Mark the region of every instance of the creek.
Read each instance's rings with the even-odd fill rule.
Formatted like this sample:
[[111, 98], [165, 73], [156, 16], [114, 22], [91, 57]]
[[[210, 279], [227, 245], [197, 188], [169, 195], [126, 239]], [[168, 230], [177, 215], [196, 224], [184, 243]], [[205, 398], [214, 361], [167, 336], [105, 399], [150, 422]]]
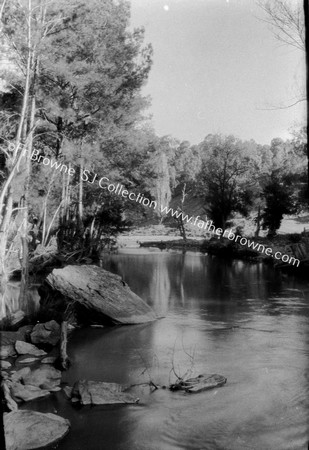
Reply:
[[194, 252], [161, 251], [154, 249], [124, 249], [117, 254], [106, 256], [102, 267], [122, 276], [125, 282], [155, 310], [160, 319], [153, 323], [143, 325], [77, 329], [71, 334], [68, 350], [72, 363], [70, 369], [63, 373], [63, 380], [71, 385], [79, 379], [135, 384], [152, 381], [161, 386], [166, 385], [175, 380], [172, 368], [180, 377], [185, 374], [218, 373], [228, 378], [225, 386], [198, 394], [188, 394], [161, 389], [150, 392], [146, 389], [140, 389], [140, 403], [136, 405], [81, 407], [72, 406], [62, 392], [22, 406], [44, 412], [55, 412], [71, 421], [71, 431], [57, 447], [61, 450], [224, 450], [306, 450], [308, 444], [309, 400], [309, 285], [307, 281], [285, 276], [263, 263], [256, 264], [240, 261], [226, 261]]

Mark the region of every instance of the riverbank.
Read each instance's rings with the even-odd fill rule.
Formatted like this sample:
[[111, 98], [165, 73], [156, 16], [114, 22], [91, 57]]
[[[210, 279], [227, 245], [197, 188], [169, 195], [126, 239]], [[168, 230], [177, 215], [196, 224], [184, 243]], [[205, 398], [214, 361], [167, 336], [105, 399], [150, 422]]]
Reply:
[[[309, 234], [305, 231], [298, 233], [281, 233], [271, 239], [266, 236], [255, 238], [249, 236], [243, 235], [243, 237], [260, 245], [260, 249], [267, 248], [272, 249], [272, 254], [268, 256], [265, 252], [258, 251], [225, 238], [214, 237], [208, 233], [207, 236], [195, 235], [191, 233], [186, 240], [179, 238], [179, 231], [175, 228], [167, 227], [161, 225], [145, 228], [141, 228], [133, 229], [126, 233], [119, 236], [117, 241], [119, 248], [155, 247], [161, 249], [169, 249], [185, 251], [190, 250], [197, 251], [218, 257], [243, 260], [253, 262], [258, 262], [262, 261], [288, 273], [295, 273], [302, 276], [307, 273], [309, 266]], [[290, 263], [273, 257], [277, 252], [291, 261]], [[287, 222], [293, 219], [286, 219], [283, 225], [287, 230], [292, 228]], [[306, 230], [302, 222], [300, 230]]]

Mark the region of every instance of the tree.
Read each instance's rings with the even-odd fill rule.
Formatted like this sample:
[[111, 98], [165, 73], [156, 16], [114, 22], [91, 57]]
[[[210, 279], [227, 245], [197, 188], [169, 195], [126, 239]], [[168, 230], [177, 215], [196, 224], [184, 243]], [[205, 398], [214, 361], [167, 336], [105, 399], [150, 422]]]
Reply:
[[296, 212], [296, 205], [291, 183], [286, 177], [281, 176], [280, 171], [273, 171], [269, 181], [265, 187], [263, 192], [266, 202], [266, 206], [262, 214], [263, 224], [263, 229], [268, 228], [268, 236], [272, 237], [276, 235], [276, 231], [280, 228], [281, 222], [284, 214], [291, 214]]
[[294, 1], [282, 0], [261, 0], [257, 2], [262, 9], [263, 9], [266, 14], [265, 22], [271, 25], [275, 38], [286, 44], [294, 47], [302, 51], [305, 51], [305, 32], [304, 11], [302, 2], [299, 0]]
[[274, 236], [279, 228], [284, 214], [292, 214], [297, 212], [301, 206], [299, 199], [302, 188], [305, 168], [305, 161], [304, 146], [302, 143], [303, 137], [301, 132], [295, 132], [295, 138], [291, 142], [290, 140], [284, 141], [280, 138], [274, 138], [271, 142], [268, 152], [268, 157], [260, 167], [259, 186], [261, 190], [261, 197], [264, 201], [264, 207], [261, 216], [264, 229], [268, 228], [268, 232], [269, 236]]
[[[147, 104], [139, 92], [150, 71], [152, 50], [150, 46], [142, 47], [144, 30], [139, 28], [129, 33], [129, 3], [110, 0], [92, 0], [86, 3], [81, 0], [56, 1], [40, 0], [14, 1], [2, 5], [2, 27], [18, 70], [19, 83], [11, 83], [11, 90], [18, 100], [17, 104], [22, 103], [20, 118], [15, 137], [13, 155], [4, 148], [6, 174], [1, 195], [1, 226], [7, 229], [12, 212], [13, 201], [19, 201], [16, 194], [16, 170], [22, 158], [26, 143], [27, 157], [23, 160], [27, 167], [27, 177], [20, 184], [20, 188], [31, 186], [31, 201], [35, 192], [33, 183], [29, 185], [29, 170], [34, 169], [38, 179], [44, 179], [45, 171], [36, 163], [30, 164], [29, 156], [33, 144], [40, 155], [77, 167], [77, 176], [71, 178], [65, 173], [57, 189], [58, 176], [50, 176], [46, 189], [37, 183], [36, 208], [41, 200], [43, 214], [39, 221], [44, 243], [48, 235], [47, 231], [59, 210], [63, 225], [77, 223], [77, 227], [72, 227], [74, 236], [83, 235], [83, 182], [80, 175], [87, 163], [97, 172], [108, 170], [112, 165], [116, 166], [121, 152], [123, 160], [128, 149], [128, 137], [132, 129], [141, 117], [142, 110]], [[28, 224], [29, 203], [25, 209], [25, 228]], [[6, 252], [8, 238], [1, 243], [1, 249]], [[48, 217], [48, 205], [55, 208]], [[9, 195], [14, 184], [15, 194]], [[1, 268], [5, 264], [1, 254]], [[119, 144], [121, 151], [114, 151]], [[59, 204], [53, 205], [55, 197]]]
[[228, 220], [233, 212], [239, 212], [246, 215], [251, 202], [252, 188], [256, 182], [254, 175], [254, 163], [241, 141], [232, 136], [208, 135], [200, 145], [202, 161], [202, 170], [200, 176], [200, 186], [205, 191], [206, 210], [214, 222], [215, 226], [224, 229]]
[[[308, 0], [294, 0], [296, 1], [290, 0], [259, 0], [258, 3], [266, 15], [263, 20], [270, 25], [275, 36], [279, 41], [303, 52], [306, 54], [307, 61], [306, 71], [308, 71], [308, 52], [306, 53], [306, 31], [305, 24], [309, 17], [308, 12]], [[283, 109], [292, 107], [296, 104], [307, 101], [306, 89], [304, 86], [304, 90], [296, 100], [290, 104], [272, 109]], [[307, 164], [308, 168], [307, 173], [307, 192], [309, 192], [309, 151], [307, 147]], [[308, 75], [307, 77], [307, 91], [309, 86]], [[309, 112], [307, 110], [307, 117]], [[307, 198], [309, 200], [309, 194]]]

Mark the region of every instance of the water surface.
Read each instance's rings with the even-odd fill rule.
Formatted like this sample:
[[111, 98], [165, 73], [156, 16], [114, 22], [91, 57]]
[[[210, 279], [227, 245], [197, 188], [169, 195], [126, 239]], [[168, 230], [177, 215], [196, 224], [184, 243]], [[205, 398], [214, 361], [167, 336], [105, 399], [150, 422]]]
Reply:
[[78, 379], [85, 379], [134, 384], [152, 381], [161, 386], [175, 380], [174, 371], [178, 375], [208, 373], [220, 373], [228, 379], [224, 387], [199, 394], [187, 394], [160, 389], [150, 393], [148, 389], [136, 388], [141, 400], [139, 405], [82, 407], [74, 408], [61, 393], [32, 404], [42, 411], [55, 412], [70, 419], [72, 426], [70, 433], [57, 447], [62, 450], [180, 450], [307, 450], [309, 409], [308, 395], [309, 389], [309, 282], [284, 277], [268, 266], [237, 261], [225, 261], [196, 253], [183, 253], [154, 250], [131, 249], [116, 255], [108, 256], [103, 264], [105, 268], [121, 275], [131, 288], [151, 305], [162, 319], [150, 324], [99, 329], [83, 329], [75, 331], [70, 341], [69, 352], [73, 365], [62, 378], [71, 385]]

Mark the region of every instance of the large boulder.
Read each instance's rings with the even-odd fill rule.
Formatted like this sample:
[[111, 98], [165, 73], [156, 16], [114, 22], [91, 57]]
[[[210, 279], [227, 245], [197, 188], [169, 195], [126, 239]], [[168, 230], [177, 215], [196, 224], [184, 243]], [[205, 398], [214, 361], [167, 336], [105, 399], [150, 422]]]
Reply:
[[139, 399], [128, 393], [124, 392], [125, 387], [119, 384], [115, 383], [100, 382], [84, 380], [79, 380], [81, 381], [76, 382], [73, 388], [71, 395], [71, 401], [74, 402], [79, 401], [83, 405], [96, 405], [119, 404], [131, 404], [138, 403]]
[[114, 274], [96, 266], [90, 265], [83, 265], [77, 266], [69, 265], [62, 269], [54, 269], [52, 273], [47, 277], [47, 282], [55, 291], [59, 292], [69, 301], [76, 302], [95, 314], [97, 320], [100, 320], [100, 316], [110, 318], [114, 323], [129, 324], [135, 324], [149, 322], [155, 320], [156, 316], [153, 310], [138, 296], [132, 291], [119, 275]]
[[54, 320], [48, 321], [50, 322], [36, 324], [31, 334], [31, 342], [35, 344], [39, 344], [41, 343], [46, 344], [50, 344], [54, 346], [59, 342], [60, 338], [60, 325]]
[[4, 415], [4, 426], [6, 446], [6, 450], [22, 450], [39, 449], [54, 444], [64, 437], [68, 432], [70, 427], [70, 423], [68, 420], [54, 414], [49, 413], [45, 414], [33, 411], [23, 410], [19, 410], [17, 411], [13, 411]]

